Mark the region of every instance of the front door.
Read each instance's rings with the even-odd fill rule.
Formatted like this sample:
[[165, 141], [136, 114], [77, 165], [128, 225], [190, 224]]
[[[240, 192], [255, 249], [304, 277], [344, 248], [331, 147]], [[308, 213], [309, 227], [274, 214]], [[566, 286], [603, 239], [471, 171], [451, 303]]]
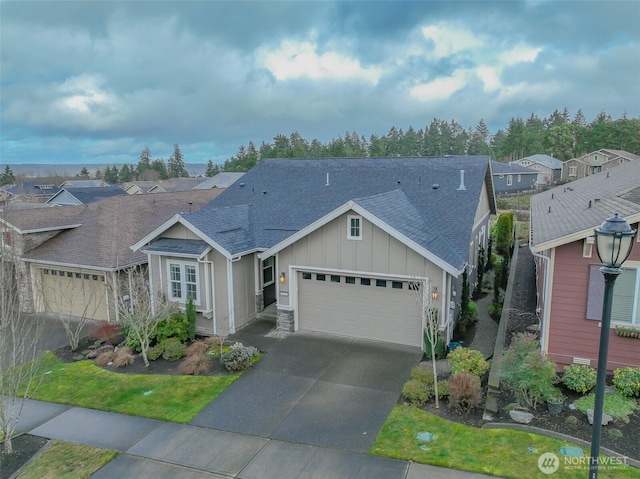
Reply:
[[264, 307], [268, 306], [276, 301], [275, 269], [275, 257], [271, 256], [262, 262], [262, 269], [263, 293]]

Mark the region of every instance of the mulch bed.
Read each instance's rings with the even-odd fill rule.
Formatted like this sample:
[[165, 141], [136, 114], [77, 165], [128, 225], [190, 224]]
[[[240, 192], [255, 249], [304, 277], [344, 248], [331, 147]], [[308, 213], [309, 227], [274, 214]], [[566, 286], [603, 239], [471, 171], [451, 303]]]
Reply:
[[45, 446], [48, 441], [47, 438], [40, 437], [27, 434], [23, 434], [12, 438], [13, 453], [9, 455], [4, 453], [4, 443], [0, 441], [0, 479], [7, 479], [10, 477], [22, 467]]

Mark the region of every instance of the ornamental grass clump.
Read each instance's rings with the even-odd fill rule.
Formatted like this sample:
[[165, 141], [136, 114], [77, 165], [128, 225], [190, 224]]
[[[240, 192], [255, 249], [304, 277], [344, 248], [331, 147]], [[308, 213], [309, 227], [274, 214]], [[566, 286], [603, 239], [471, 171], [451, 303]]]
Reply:
[[202, 353], [200, 354], [193, 354], [186, 357], [180, 364], [178, 368], [178, 373], [186, 375], [203, 375], [209, 372], [211, 366], [212, 360], [204, 354]]
[[480, 378], [489, 370], [490, 366], [489, 362], [485, 360], [481, 352], [463, 347], [458, 347], [448, 355], [448, 362], [451, 367], [451, 370], [453, 374], [464, 371], [470, 372]]
[[98, 355], [94, 361], [95, 364], [100, 367], [103, 367], [107, 365], [111, 362], [112, 362], [115, 356], [115, 351], [112, 349], [108, 350], [106, 350]]
[[463, 415], [468, 415], [474, 409], [480, 405], [482, 400], [482, 391], [479, 377], [468, 371], [461, 371], [452, 375], [449, 381], [449, 404], [452, 410], [458, 414]]
[[122, 347], [115, 350], [114, 356], [112, 360], [113, 362], [113, 367], [120, 368], [134, 363], [135, 357], [131, 349], [127, 347]]
[[562, 381], [567, 388], [581, 394], [585, 394], [596, 386], [597, 371], [589, 366], [573, 364], [571, 365], [565, 366]]
[[192, 356], [198, 356], [203, 354], [209, 350], [209, 346], [205, 341], [200, 340], [194, 342], [186, 348], [185, 352], [185, 356], [189, 357]]

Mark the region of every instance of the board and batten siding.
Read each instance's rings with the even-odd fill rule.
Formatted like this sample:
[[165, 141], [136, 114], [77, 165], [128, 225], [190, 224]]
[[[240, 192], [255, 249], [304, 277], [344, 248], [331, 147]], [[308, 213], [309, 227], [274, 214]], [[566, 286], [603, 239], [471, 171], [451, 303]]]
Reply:
[[[591, 258], [583, 258], [583, 241], [579, 240], [556, 248], [552, 282], [553, 288], [550, 311], [548, 355], [562, 370], [562, 365], [571, 364], [575, 358], [590, 359], [592, 368], [597, 366], [601, 322], [587, 319], [587, 312], [590, 266], [600, 263], [594, 246]], [[611, 370], [628, 366], [640, 367], [640, 356], [638, 352], [638, 341], [617, 336], [612, 328], [609, 341], [608, 363], [607, 368]], [[630, 260], [640, 261], [640, 249], [637, 244]]]
[[[335, 271], [361, 272], [373, 276], [377, 273], [384, 275], [395, 275], [419, 278], [426, 277], [430, 279], [430, 287], [436, 286], [443, 292], [442, 277], [442, 269], [434, 264], [364, 218], [361, 219], [362, 239], [358, 240], [347, 239], [347, 218], [357, 213], [348, 212], [323, 226], [278, 253], [277, 266], [277, 276], [282, 272], [287, 272], [287, 279], [285, 283], [279, 284], [280, 290], [288, 291], [290, 282], [288, 270], [291, 265], [307, 269], [320, 268]], [[278, 300], [280, 305], [291, 306], [292, 294], [287, 296], [279, 295]]]

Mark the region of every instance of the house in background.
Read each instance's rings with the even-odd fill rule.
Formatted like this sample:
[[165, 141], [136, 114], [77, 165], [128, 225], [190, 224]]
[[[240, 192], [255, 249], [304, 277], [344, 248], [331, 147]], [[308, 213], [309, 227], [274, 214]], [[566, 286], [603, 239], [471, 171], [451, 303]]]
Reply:
[[124, 190], [118, 185], [110, 185], [112, 186], [94, 187], [62, 188], [59, 192], [46, 201], [46, 204], [62, 206], [79, 205], [87, 204], [107, 198], [126, 194]]
[[122, 187], [127, 194], [135, 194], [158, 193], [170, 192], [187, 191], [193, 189], [204, 181], [206, 179], [202, 177], [200, 178], [173, 178], [165, 180], [149, 181], [133, 181], [124, 183]]
[[503, 163], [491, 160], [491, 165], [495, 194], [512, 193], [516, 193], [526, 191], [530, 192], [536, 189], [538, 182], [538, 171], [511, 162], [507, 163]]
[[556, 180], [562, 178], [562, 161], [548, 155], [542, 154], [536, 154], [514, 161], [513, 163], [533, 169], [539, 172], [537, 181], [539, 185], [546, 184], [551, 184]]
[[[617, 213], [631, 224], [632, 228], [638, 230], [640, 219], [640, 162], [634, 161], [540, 193], [531, 197], [531, 228], [530, 247], [534, 253], [537, 269], [537, 291], [541, 325], [542, 350], [559, 365], [580, 364], [597, 365], [604, 286], [603, 276], [599, 269], [601, 265], [594, 244], [594, 230], [606, 219]], [[612, 327], [619, 325], [640, 326], [640, 241], [636, 235], [634, 247], [614, 288]], [[612, 332], [609, 343], [608, 370], [627, 366], [640, 367], [640, 341], [618, 336]]]
[[87, 180], [74, 179], [72, 180], [68, 180], [63, 182], [58, 188], [78, 188], [101, 187], [105, 187], [110, 185], [104, 181], [99, 179]]
[[194, 189], [224, 188], [228, 188], [240, 178], [244, 175], [244, 172], [221, 172], [206, 180], [200, 184], [194, 187]]
[[621, 150], [601, 149], [582, 156], [565, 161], [563, 165], [562, 178], [567, 179], [578, 179], [625, 164], [632, 161], [640, 161], [640, 156]]
[[210, 320], [208, 328], [215, 333], [236, 331], [271, 304], [277, 313], [277, 328], [290, 331], [307, 330], [423, 347], [424, 307], [431, 306], [438, 308], [442, 335], [447, 341], [452, 337], [461, 296], [463, 272], [466, 268], [472, 285], [475, 280], [479, 248], [486, 248], [490, 216], [496, 209], [488, 157], [415, 158], [315, 159], [265, 159], [199, 212], [177, 215], [140, 240], [131, 248], [147, 253], [152, 290], [184, 305], [192, 297], [199, 313]]
[[195, 211], [221, 193], [222, 189], [185, 192], [130, 196], [123, 194], [84, 205], [61, 208], [44, 207], [36, 210], [18, 211], [5, 211], [0, 217], [0, 229], [2, 233], [2, 254], [13, 254], [17, 260], [21, 299], [25, 312], [48, 312], [90, 317], [99, 320], [118, 321], [118, 283], [121, 273], [129, 268], [147, 263], [147, 256], [129, 249], [132, 243], [179, 212]]
[[9, 198], [5, 199], [9, 203], [43, 203], [59, 192], [61, 190], [52, 183], [45, 181], [26, 181], [18, 185], [13, 185], [3, 188], [9, 194]]

